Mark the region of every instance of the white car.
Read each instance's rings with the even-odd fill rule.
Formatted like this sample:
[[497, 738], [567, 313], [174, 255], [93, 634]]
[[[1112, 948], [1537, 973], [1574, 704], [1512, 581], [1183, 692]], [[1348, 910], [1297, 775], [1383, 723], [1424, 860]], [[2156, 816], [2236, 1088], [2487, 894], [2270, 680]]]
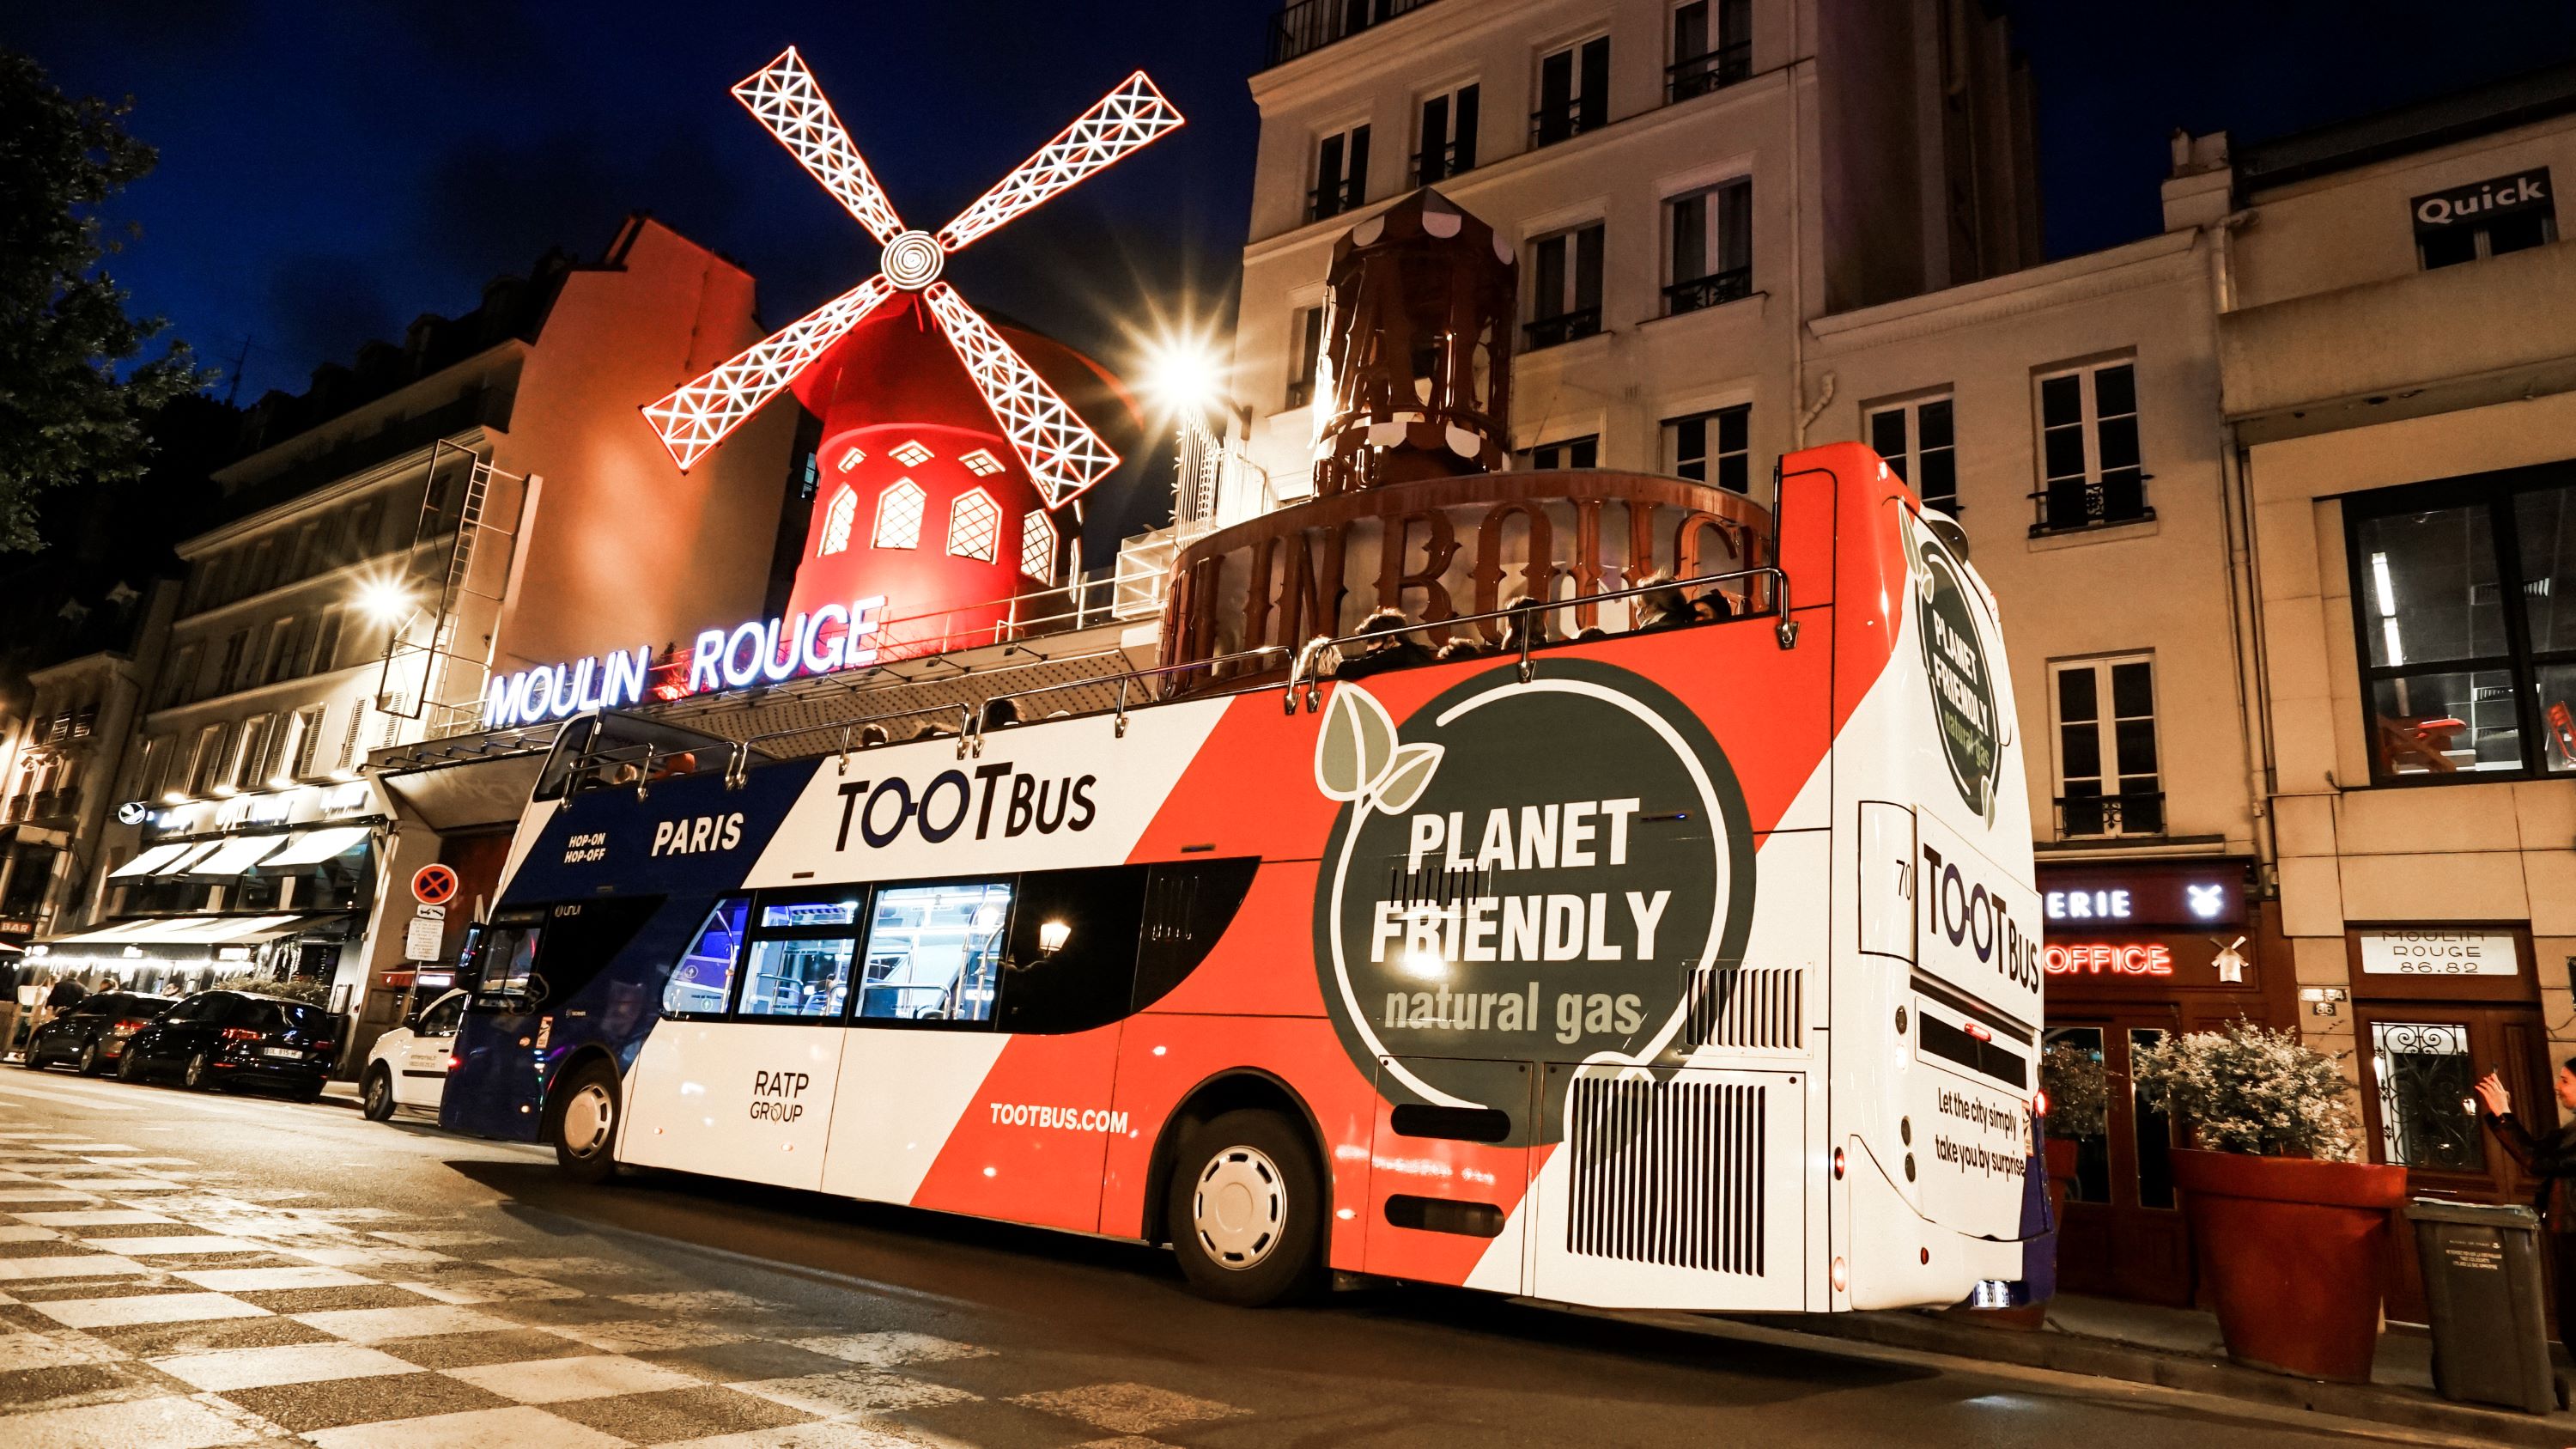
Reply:
[[376, 1122], [390, 1118], [398, 1107], [424, 1110], [434, 1116], [439, 1110], [453, 1049], [467, 999], [467, 992], [455, 989], [441, 994], [403, 1026], [385, 1032], [374, 1043], [359, 1085], [365, 1117]]

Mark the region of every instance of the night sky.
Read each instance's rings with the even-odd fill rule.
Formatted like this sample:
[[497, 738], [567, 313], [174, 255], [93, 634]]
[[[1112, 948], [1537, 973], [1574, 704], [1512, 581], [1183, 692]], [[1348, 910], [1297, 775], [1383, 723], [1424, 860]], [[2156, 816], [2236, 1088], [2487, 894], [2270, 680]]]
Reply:
[[[1155, 0], [1057, 6], [1018, 0], [932, 0], [932, 4], [513, 4], [500, 0], [346, 0], [332, 5], [206, 0], [23, 0], [0, 19], [0, 40], [32, 52], [67, 91], [135, 96], [132, 129], [161, 149], [161, 167], [118, 206], [144, 235], [114, 266], [143, 310], [164, 313], [210, 362], [244, 361], [238, 401], [304, 385], [309, 370], [428, 311], [466, 311], [489, 276], [523, 269], [550, 244], [595, 257], [627, 210], [643, 208], [742, 261], [760, 278], [765, 320], [783, 322], [873, 270], [875, 246], [730, 98], [726, 88], [791, 42], [800, 47], [909, 223], [931, 230], [1132, 69], [1147, 68], [1191, 124], [975, 247], [953, 269], [969, 298], [1125, 364], [1120, 335], [1162, 315], [1224, 314], [1247, 215], [1255, 116], [1246, 88], [1277, 0]], [[2049, 248], [2063, 256], [2155, 231], [2167, 132], [2176, 125], [2260, 138], [2576, 56], [2576, 5], [2502, 0], [2446, 6], [2368, 0], [2023, 0], [2011, 7], [2035, 72]]]

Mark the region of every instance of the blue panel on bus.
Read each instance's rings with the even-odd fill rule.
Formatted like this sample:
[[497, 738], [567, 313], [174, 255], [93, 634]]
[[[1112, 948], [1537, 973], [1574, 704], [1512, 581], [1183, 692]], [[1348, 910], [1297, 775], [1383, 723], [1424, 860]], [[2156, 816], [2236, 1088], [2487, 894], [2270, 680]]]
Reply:
[[754, 769], [740, 788], [726, 788], [721, 771], [709, 771], [651, 784], [640, 800], [634, 787], [598, 786], [574, 797], [548, 822], [508, 887], [502, 905], [534, 904], [615, 895], [670, 894], [730, 889], [743, 881], [820, 764], [791, 763]]

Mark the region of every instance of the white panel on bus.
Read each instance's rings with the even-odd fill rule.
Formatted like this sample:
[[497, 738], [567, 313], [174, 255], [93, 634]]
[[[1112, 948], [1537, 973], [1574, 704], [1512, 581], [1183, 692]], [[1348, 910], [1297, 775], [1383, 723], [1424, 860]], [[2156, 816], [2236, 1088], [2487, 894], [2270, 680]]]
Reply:
[[1223, 714], [1226, 699], [1165, 704], [1129, 715], [1123, 737], [1108, 715], [993, 729], [985, 735], [981, 752], [960, 757], [954, 738], [871, 748], [823, 761], [748, 874], [748, 888], [792, 885], [800, 881], [901, 880], [1109, 864], [1125, 861]]
[[701, 1022], [665, 1019], [655, 1024], [625, 1081], [625, 1130], [618, 1157], [625, 1162], [806, 1189], [820, 1186], [846, 1030], [836, 1025], [805, 1025], [788, 1022]]
[[834, 1129], [821, 1187], [829, 1193], [901, 1204], [909, 1204], [1012, 1038], [996, 1032], [850, 1028], [847, 1058], [833, 1115]]
[[1859, 951], [1913, 962], [1916, 952], [1914, 894], [1917, 860], [1914, 811], [1903, 805], [1880, 801], [1861, 801], [1859, 808], [1858, 873]]

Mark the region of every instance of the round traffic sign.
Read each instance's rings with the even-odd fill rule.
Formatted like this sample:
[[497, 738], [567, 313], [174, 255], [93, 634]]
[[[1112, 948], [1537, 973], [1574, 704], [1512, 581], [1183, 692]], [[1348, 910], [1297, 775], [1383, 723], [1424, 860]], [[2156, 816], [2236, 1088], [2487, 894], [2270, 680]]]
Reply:
[[458, 876], [452, 867], [435, 863], [419, 869], [412, 879], [412, 888], [417, 900], [423, 904], [441, 905], [449, 901], [456, 893], [459, 883]]

